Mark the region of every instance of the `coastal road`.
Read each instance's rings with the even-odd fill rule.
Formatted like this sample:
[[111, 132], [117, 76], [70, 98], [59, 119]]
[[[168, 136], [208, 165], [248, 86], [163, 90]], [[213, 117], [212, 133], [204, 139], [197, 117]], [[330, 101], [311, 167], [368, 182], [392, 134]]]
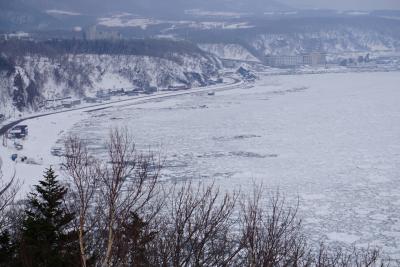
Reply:
[[154, 100], [179, 96], [198, 93], [203, 93], [213, 91], [221, 91], [230, 90], [238, 88], [244, 84], [244, 82], [240, 80], [235, 78], [231, 78], [233, 83], [226, 84], [209, 86], [205, 87], [199, 87], [191, 89], [184, 90], [163, 92], [150, 95], [138, 96], [120, 100], [117, 100], [105, 103], [98, 104], [54, 112], [44, 113], [34, 115], [22, 118], [8, 123], [4, 125], [0, 128], [0, 136], [4, 135], [7, 131], [11, 129], [15, 126], [25, 121], [41, 117], [43, 117], [61, 113], [74, 112], [72, 111], [82, 110], [82, 112], [90, 112], [102, 109], [106, 109], [122, 105], [132, 105]]

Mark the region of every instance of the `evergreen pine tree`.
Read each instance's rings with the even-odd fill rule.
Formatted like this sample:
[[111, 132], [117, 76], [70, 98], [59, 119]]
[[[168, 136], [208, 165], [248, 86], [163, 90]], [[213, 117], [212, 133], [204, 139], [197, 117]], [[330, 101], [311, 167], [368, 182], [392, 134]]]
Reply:
[[20, 245], [19, 258], [24, 266], [39, 266], [43, 267], [64, 266], [77, 266], [79, 262], [78, 247], [76, 240], [77, 233], [71, 231], [70, 226], [75, 214], [67, 211], [63, 206], [63, 201], [67, 192], [66, 188], [60, 185], [52, 168], [46, 171], [43, 179], [35, 187], [35, 192], [31, 193], [28, 198], [28, 204], [25, 213], [25, 217], [22, 226], [22, 239]]
[[13, 266], [15, 260], [14, 256], [15, 250], [15, 245], [8, 230], [5, 230], [0, 233], [0, 267], [6, 267]]
[[148, 256], [149, 252], [147, 248], [149, 243], [154, 239], [157, 233], [148, 229], [148, 222], [146, 222], [136, 213], [132, 213], [122, 224], [120, 230], [119, 228], [116, 234], [117, 238], [117, 243], [122, 246], [119, 247], [121, 255], [118, 255], [119, 257], [124, 259], [125, 265], [130, 266], [151, 266]]

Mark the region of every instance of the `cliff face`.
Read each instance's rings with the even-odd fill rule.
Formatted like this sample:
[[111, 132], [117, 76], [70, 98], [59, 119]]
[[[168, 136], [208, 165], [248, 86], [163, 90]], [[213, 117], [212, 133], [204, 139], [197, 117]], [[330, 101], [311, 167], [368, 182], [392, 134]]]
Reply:
[[332, 30], [298, 33], [276, 34], [260, 34], [248, 40], [250, 45], [263, 54], [296, 54], [311, 51], [321, 51], [329, 53], [337, 53], [357, 51], [373, 52], [376, 51], [395, 51], [400, 49], [400, 39], [395, 36], [372, 30], [367, 30], [348, 27], [339, 27], [336, 29]]
[[172, 54], [167, 58], [132, 55], [107, 55], [89, 54], [61, 55], [54, 57], [38, 56], [23, 56], [12, 62], [3, 59], [4, 65], [0, 70], [0, 113], [7, 114], [14, 112], [14, 108], [19, 111], [30, 111], [37, 110], [41, 101], [47, 98], [70, 96], [81, 97], [93, 95], [99, 90], [118, 88], [138, 88], [145, 89], [151, 87], [156, 87], [160, 90], [167, 89], [172, 86], [182, 86], [187, 87], [208, 85], [210, 81], [218, 78], [218, 71], [222, 65], [216, 58], [203, 53], [194, 53], [182, 54]]

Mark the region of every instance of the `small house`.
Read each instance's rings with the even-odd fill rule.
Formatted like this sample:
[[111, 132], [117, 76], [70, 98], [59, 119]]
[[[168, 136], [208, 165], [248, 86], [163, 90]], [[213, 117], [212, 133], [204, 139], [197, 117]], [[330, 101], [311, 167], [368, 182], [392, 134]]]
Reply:
[[81, 100], [79, 99], [73, 99], [72, 101], [71, 99], [72, 106], [80, 105], [81, 104]]
[[186, 85], [170, 85], [169, 87], [168, 85], [168, 90], [174, 91], [183, 90], [189, 89], [190, 88]]
[[130, 96], [137, 96], [139, 93], [138, 92], [134, 90], [129, 90], [131, 91], [125, 91], [125, 95]]
[[14, 127], [9, 131], [9, 137], [12, 138], [20, 139], [26, 137], [28, 134], [28, 126], [26, 125], [18, 125]]
[[125, 94], [125, 90], [122, 88], [120, 89], [116, 89], [112, 90], [110, 89], [108, 94], [111, 96], [121, 96]]
[[98, 101], [96, 98], [92, 97], [87, 97], [84, 99], [86, 103], [97, 103]]
[[111, 96], [107, 94], [103, 95], [99, 98], [103, 101], [107, 101], [111, 100]]
[[106, 93], [102, 90], [100, 90], [96, 93], [96, 97], [101, 101], [107, 101], [111, 99], [111, 97], [110, 92]]
[[72, 106], [72, 100], [68, 99], [66, 100], [62, 100], [61, 103], [64, 108], [71, 108]]
[[81, 100], [77, 99], [64, 99], [66, 100], [62, 100], [61, 103], [64, 108], [71, 108], [77, 105], [80, 105], [81, 104]]
[[150, 94], [154, 93], [158, 91], [158, 88], [153, 86], [150, 86], [146, 88], [145, 89], [144, 93], [146, 94]]

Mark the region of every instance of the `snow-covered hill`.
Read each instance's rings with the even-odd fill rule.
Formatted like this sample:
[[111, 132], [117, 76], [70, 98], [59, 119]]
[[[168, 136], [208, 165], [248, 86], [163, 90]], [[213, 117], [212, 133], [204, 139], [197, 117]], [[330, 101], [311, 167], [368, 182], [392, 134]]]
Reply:
[[259, 29], [255, 32], [239, 38], [237, 43], [231, 43], [232, 33], [221, 34], [215, 42], [211, 40], [201, 40], [199, 46], [202, 50], [212, 54], [221, 59], [258, 62], [263, 61], [264, 56], [269, 55], [294, 55], [304, 53], [317, 51], [326, 53], [330, 56], [339, 55], [344, 55], [356, 52], [360, 53], [389, 52], [396, 52], [400, 51], [400, 36], [392, 32], [387, 32], [374, 29], [367, 29], [364, 27], [359, 27], [341, 26], [340, 25], [333, 27], [325, 27], [309, 29], [305, 28], [300, 28], [295, 31], [285, 31], [273, 33]]
[[218, 71], [221, 66], [220, 61], [214, 57], [206, 54], [199, 53], [183, 54], [172, 54], [167, 58], [138, 55], [105, 55], [91, 54], [61, 55], [56, 57], [36, 56], [24, 56], [0, 69], [0, 114], [8, 115], [15, 110], [20, 111], [29, 111], [38, 109], [40, 103], [49, 98], [70, 96], [75, 97], [81, 97], [93, 95], [99, 90], [103, 89], [136, 88], [145, 89], [151, 87], [157, 87], [159, 91], [175, 86], [188, 87], [205, 85], [218, 78]]

